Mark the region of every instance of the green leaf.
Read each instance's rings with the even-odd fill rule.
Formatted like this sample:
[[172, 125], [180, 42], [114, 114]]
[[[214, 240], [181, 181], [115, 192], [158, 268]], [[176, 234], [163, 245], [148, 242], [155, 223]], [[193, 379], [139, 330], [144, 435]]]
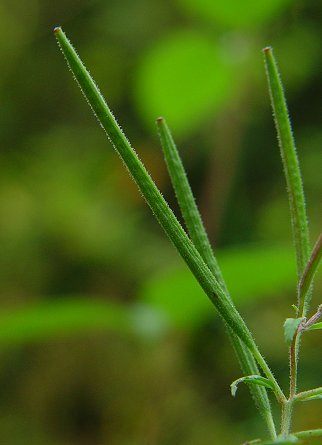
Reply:
[[303, 319], [303, 317], [299, 318], [287, 318], [284, 323], [284, 337], [287, 344], [290, 345], [292, 342], [295, 334], [299, 326]]
[[318, 322], [320, 323], [316, 323], [311, 326], [310, 327], [308, 330], [318, 330], [322, 329], [322, 322]]
[[268, 379], [259, 375], [250, 375], [252, 376], [247, 376], [240, 378], [236, 380], [230, 385], [231, 387], [231, 392], [232, 396], [235, 396], [239, 383], [244, 383], [257, 385], [266, 387], [273, 390], [274, 386], [272, 382]]
[[100, 330], [110, 330], [120, 332], [128, 331], [132, 329], [131, 313], [127, 308], [121, 305], [96, 301], [90, 301], [80, 298], [74, 298], [70, 299], [61, 299], [54, 301], [42, 302], [36, 305], [30, 306], [23, 308], [16, 308], [6, 312], [2, 312], [0, 316], [0, 343], [13, 344], [18, 344], [26, 342], [41, 340], [47, 338]]
[[156, 117], [160, 115], [165, 116], [175, 129], [177, 134], [184, 134], [188, 136], [201, 125], [210, 115], [220, 110], [232, 96], [238, 86], [232, 65], [226, 59], [220, 49], [217, 42], [201, 32], [189, 30], [184, 30], [176, 32], [152, 47], [142, 60], [137, 72], [135, 86], [135, 97], [138, 111], [149, 127]]
[[151, 307], [142, 304], [126, 305], [109, 302], [89, 300], [89, 295], [82, 297], [71, 297], [65, 298], [61, 296], [53, 301], [45, 301], [30, 306], [12, 309], [0, 314], [0, 344], [15, 345], [73, 335], [80, 335], [90, 332], [112, 332], [136, 334], [143, 337], [155, 338], [163, 334], [167, 328], [167, 324], [162, 314]]

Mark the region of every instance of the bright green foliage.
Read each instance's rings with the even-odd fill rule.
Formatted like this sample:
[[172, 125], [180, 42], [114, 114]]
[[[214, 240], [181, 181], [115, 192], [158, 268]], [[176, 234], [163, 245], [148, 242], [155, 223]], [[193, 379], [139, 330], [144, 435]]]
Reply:
[[3, 312], [0, 316], [0, 344], [12, 346], [52, 338], [63, 337], [92, 332], [128, 332], [139, 336], [153, 338], [163, 334], [167, 327], [167, 324], [159, 312], [148, 306], [141, 304], [129, 305], [100, 301], [91, 301], [88, 296], [68, 296], [32, 306], [18, 308], [9, 312]]
[[92, 302], [87, 299], [75, 297], [71, 299], [60, 299], [57, 301], [46, 302], [33, 307], [23, 308], [12, 310], [7, 313], [2, 313], [0, 317], [0, 342], [11, 345], [38, 340], [42, 340], [49, 337], [57, 337], [80, 332], [86, 332], [96, 330], [126, 331], [130, 331], [133, 324], [131, 318], [131, 314], [129, 310], [120, 305], [101, 302]]
[[191, 31], [181, 31], [171, 36], [150, 51], [142, 61], [136, 78], [135, 93], [138, 105], [138, 110], [149, 125], [159, 115], [166, 116], [168, 121], [175, 127], [177, 133], [190, 133], [197, 128], [209, 114], [221, 108], [231, 97], [237, 84], [233, 68], [225, 59], [221, 53], [217, 43], [206, 35]]

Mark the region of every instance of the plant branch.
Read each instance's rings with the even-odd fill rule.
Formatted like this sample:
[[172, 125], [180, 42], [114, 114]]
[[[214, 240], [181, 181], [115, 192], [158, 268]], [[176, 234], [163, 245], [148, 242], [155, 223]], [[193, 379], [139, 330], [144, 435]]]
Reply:
[[319, 306], [316, 313], [308, 320], [300, 325], [299, 327], [300, 331], [305, 331], [310, 329], [322, 316], [322, 305], [319, 305]]
[[297, 349], [297, 344], [298, 338], [297, 331], [294, 336], [290, 348], [289, 352], [290, 358], [290, 392], [289, 396], [292, 400], [296, 392], [297, 384], [297, 359], [296, 352], [298, 348]]
[[293, 400], [287, 400], [282, 406], [282, 410], [281, 429], [281, 434], [282, 436], [286, 436], [289, 434], [291, 425], [292, 413], [293, 404]]

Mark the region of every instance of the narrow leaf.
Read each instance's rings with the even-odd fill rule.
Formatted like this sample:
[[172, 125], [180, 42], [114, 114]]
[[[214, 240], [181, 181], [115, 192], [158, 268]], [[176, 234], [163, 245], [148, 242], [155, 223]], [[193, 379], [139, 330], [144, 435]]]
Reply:
[[315, 429], [311, 430], [302, 431], [294, 433], [293, 434], [293, 435], [299, 438], [303, 438], [304, 439], [314, 437], [318, 437], [322, 436], [322, 429]]
[[[169, 173], [184, 220], [191, 238], [194, 244], [208, 266], [226, 292], [228, 297], [229, 294], [220, 269], [212, 249], [195, 200], [179, 153], [177, 149], [170, 131], [164, 118], [158, 118], [157, 123], [160, 139]], [[240, 363], [242, 370], [245, 374], [258, 374], [259, 371], [255, 361], [250, 351], [228, 326], [228, 333]], [[267, 423], [270, 431], [275, 433], [274, 423], [272, 417], [268, 397], [264, 388], [252, 387], [251, 392], [256, 404]]]
[[266, 387], [273, 390], [274, 389], [274, 385], [273, 384], [270, 380], [259, 375], [252, 375], [250, 376], [246, 376], [238, 379], [231, 383], [231, 393], [234, 397], [236, 393], [238, 388], [239, 383], [244, 383], [257, 385]]
[[[298, 277], [301, 277], [309, 257], [309, 233], [304, 194], [299, 164], [298, 160], [285, 97], [281, 80], [277, 65], [271, 48], [269, 46], [263, 50], [272, 106], [274, 114], [279, 143], [288, 192], [293, 234], [293, 239], [295, 247], [297, 262]], [[299, 302], [302, 310], [302, 314], [304, 317], [309, 307], [310, 299], [310, 292], [306, 296], [305, 301]]]
[[299, 289], [300, 301], [303, 301], [313, 281], [316, 272], [319, 266], [322, 256], [322, 234], [320, 234], [318, 239], [313, 249], [310, 257], [304, 271], [299, 284]]
[[251, 440], [243, 443], [242, 445], [256, 445], [254, 444], [258, 445], [262, 443], [261, 439], [253, 439], [255, 440]]
[[[156, 121], [161, 142], [169, 174], [184, 220], [192, 241], [207, 265], [225, 291], [228, 299], [230, 297], [223, 276], [212, 248], [193, 194], [180, 156], [168, 126], [164, 118], [160, 117]], [[251, 352], [229, 326], [227, 325], [230, 338], [244, 374], [259, 374], [259, 370], [255, 360]], [[276, 434], [268, 396], [265, 388], [252, 385], [250, 390], [256, 405], [267, 424], [270, 433], [273, 438]]]
[[308, 401], [319, 399], [322, 399], [322, 387], [321, 387], [299, 393], [294, 397], [294, 401], [299, 401], [303, 402]]
[[321, 303], [318, 307], [316, 312], [307, 320], [305, 322], [302, 326], [302, 330], [308, 330], [314, 325], [316, 325], [319, 320], [322, 316], [322, 305]]
[[322, 394], [314, 396], [313, 396], [305, 398], [306, 399], [302, 399], [299, 401], [306, 402], [316, 400], [321, 400], [322, 398]]
[[322, 322], [318, 322], [320, 323], [316, 323], [311, 326], [308, 330], [318, 330], [322, 329]]
[[[272, 438], [276, 437], [276, 430], [274, 421], [269, 400], [265, 386], [255, 385], [250, 385], [250, 392], [257, 408], [266, 423], [269, 433]], [[249, 375], [254, 375], [259, 373], [259, 369], [252, 353], [246, 348], [244, 344], [235, 334], [232, 330], [228, 328], [228, 333], [230, 337], [233, 347], [238, 358], [241, 368], [242, 372]]]
[[197, 206], [179, 153], [177, 149], [168, 126], [164, 118], [160, 117], [156, 121], [158, 128], [159, 135], [171, 181], [186, 225], [191, 238], [194, 244], [211, 271], [212, 271], [223, 288], [228, 292], [220, 269], [211, 246]]
[[290, 345], [292, 342], [295, 334], [299, 326], [303, 319], [303, 317], [299, 318], [287, 318], [284, 323], [284, 337], [287, 344]]

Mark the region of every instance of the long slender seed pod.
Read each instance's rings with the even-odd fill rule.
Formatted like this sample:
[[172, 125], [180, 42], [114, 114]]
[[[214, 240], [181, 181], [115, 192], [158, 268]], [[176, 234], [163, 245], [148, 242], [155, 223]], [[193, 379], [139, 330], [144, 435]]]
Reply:
[[298, 292], [301, 301], [303, 301], [310, 290], [311, 285], [312, 285], [315, 274], [318, 268], [322, 258], [322, 234], [320, 234], [314, 246], [311, 254], [299, 283], [299, 287]]
[[78, 56], [75, 50], [60, 27], [56, 27], [54, 31], [59, 44], [70, 68], [82, 91], [115, 149], [118, 153], [158, 221], [184, 260], [204, 291], [216, 308], [223, 319], [252, 352], [267, 378], [271, 380], [274, 387], [274, 393], [279, 401], [284, 402], [285, 396], [266, 362], [260, 353], [250, 332], [241, 316], [203, 260], [169, 207], [119, 126], [93, 80]]
[[[308, 222], [307, 218], [304, 193], [300, 169], [285, 97], [282, 83], [276, 61], [273, 54], [272, 48], [266, 47], [263, 51], [271, 101], [279, 143], [284, 172], [286, 181], [291, 217], [293, 240], [295, 248], [297, 266], [298, 282], [300, 281], [309, 259], [310, 247]], [[290, 348], [290, 401], [284, 405], [281, 424], [283, 434], [288, 433], [291, 425], [292, 409], [293, 404], [292, 399], [296, 393], [297, 385], [297, 371], [301, 332], [297, 334]], [[298, 287], [297, 316], [305, 317], [309, 309], [312, 293], [310, 290], [301, 299], [300, 286]]]
[[[203, 222], [194, 197], [179, 153], [176, 146], [169, 128], [164, 118], [161, 117], [156, 120], [160, 139], [169, 174], [177, 199], [182, 214], [191, 239], [205, 262], [224, 290], [229, 299], [230, 296], [221, 271], [207, 235]], [[259, 375], [259, 370], [252, 354], [244, 344], [227, 325], [229, 336], [243, 372], [246, 375]], [[272, 438], [276, 437], [275, 427], [271, 409], [267, 393], [266, 388], [256, 385], [250, 385], [249, 388], [255, 402], [266, 423]]]
[[[289, 200], [292, 226], [293, 238], [296, 253], [298, 277], [299, 282], [309, 257], [310, 248], [309, 239], [309, 232], [304, 193], [300, 169], [295, 144], [288, 112], [286, 100], [277, 64], [273, 54], [272, 48], [266, 47], [263, 51], [271, 101], [274, 114], [275, 122], [286, 181]], [[304, 301], [298, 302], [301, 308], [302, 316], [305, 316], [309, 308], [311, 293], [308, 291]]]
[[172, 135], [164, 118], [161, 117], [156, 120], [160, 139], [171, 181], [189, 234], [193, 242], [203, 259], [215, 276], [222, 287], [228, 296], [228, 290], [218, 263], [211, 246], [200, 214], [189, 183], [182, 161], [173, 139]]

